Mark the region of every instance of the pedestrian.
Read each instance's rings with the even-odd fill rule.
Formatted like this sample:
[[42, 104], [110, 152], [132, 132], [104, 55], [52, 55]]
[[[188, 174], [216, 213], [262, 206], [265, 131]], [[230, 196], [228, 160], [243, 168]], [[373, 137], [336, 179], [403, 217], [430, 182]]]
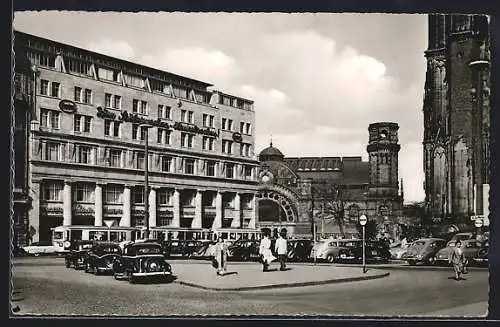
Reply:
[[280, 235], [276, 241], [275, 248], [276, 253], [277, 253], [280, 264], [280, 270], [282, 271], [286, 270], [286, 264], [287, 252], [288, 254], [287, 248], [286, 231], [281, 231]]
[[260, 243], [259, 250], [259, 255], [260, 255], [263, 266], [263, 272], [265, 272], [269, 271], [269, 267], [270, 263], [276, 259], [273, 255], [270, 248], [271, 248], [271, 241], [269, 237], [270, 236], [268, 231], [264, 231], [263, 233], [263, 237]]
[[218, 237], [217, 242], [215, 246], [214, 256], [214, 260], [213, 264], [216, 269], [216, 271], [217, 275], [222, 276], [226, 274], [227, 270], [227, 252], [228, 248], [227, 245], [222, 238], [223, 237]]
[[460, 240], [456, 240], [455, 246], [452, 252], [449, 259], [449, 263], [453, 265], [454, 270], [455, 274], [455, 280], [461, 280], [461, 274], [465, 272], [465, 266], [467, 263], [467, 261], [463, 253], [461, 246], [462, 245]]

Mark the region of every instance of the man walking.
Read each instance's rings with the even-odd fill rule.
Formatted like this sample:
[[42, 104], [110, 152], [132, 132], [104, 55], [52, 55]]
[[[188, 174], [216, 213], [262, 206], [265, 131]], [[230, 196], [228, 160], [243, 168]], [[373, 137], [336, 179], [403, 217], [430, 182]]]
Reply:
[[287, 240], [285, 239], [286, 235], [286, 231], [282, 230], [276, 242], [275, 246], [275, 250], [278, 256], [280, 264], [280, 270], [282, 271], [286, 270], [286, 266], [287, 250]]

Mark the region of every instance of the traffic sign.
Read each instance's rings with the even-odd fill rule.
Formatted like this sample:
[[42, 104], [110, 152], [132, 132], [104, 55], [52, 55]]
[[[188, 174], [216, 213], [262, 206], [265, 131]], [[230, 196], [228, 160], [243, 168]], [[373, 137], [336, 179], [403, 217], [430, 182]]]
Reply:
[[471, 220], [475, 220], [482, 219], [485, 217], [482, 215], [474, 215], [470, 217]]
[[475, 227], [479, 228], [483, 226], [483, 220], [481, 219], [476, 219], [475, 222]]
[[113, 224], [115, 220], [106, 220], [108, 219], [104, 220], [104, 222], [109, 229]]
[[366, 224], [367, 220], [367, 219], [366, 215], [361, 215], [359, 218], [359, 222], [361, 226], [364, 226]]

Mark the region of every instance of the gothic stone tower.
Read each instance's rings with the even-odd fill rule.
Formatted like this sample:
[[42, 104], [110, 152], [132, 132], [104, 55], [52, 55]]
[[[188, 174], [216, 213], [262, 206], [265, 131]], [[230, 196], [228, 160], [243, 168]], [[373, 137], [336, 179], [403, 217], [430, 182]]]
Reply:
[[489, 69], [484, 70], [489, 65], [488, 42], [489, 35], [487, 17], [478, 15], [456, 15], [430, 14], [429, 19], [429, 45], [425, 55], [427, 59], [427, 70], [423, 110], [424, 114], [424, 161], [426, 201], [429, 218], [441, 220], [447, 217], [469, 216], [474, 210], [474, 185], [485, 180], [485, 166], [489, 166], [489, 155], [485, 147], [489, 142], [489, 101], [484, 96], [486, 88], [489, 96]]
[[369, 184], [367, 200], [371, 209], [371, 213], [368, 218], [376, 218], [380, 230], [393, 234], [392, 231], [397, 224], [397, 218], [401, 216], [402, 205], [403, 201], [402, 194], [399, 194], [398, 165], [398, 155], [400, 148], [398, 141], [398, 133], [399, 127], [397, 123], [387, 122], [378, 122], [369, 125], [369, 142], [367, 148], [370, 166], [369, 175]]

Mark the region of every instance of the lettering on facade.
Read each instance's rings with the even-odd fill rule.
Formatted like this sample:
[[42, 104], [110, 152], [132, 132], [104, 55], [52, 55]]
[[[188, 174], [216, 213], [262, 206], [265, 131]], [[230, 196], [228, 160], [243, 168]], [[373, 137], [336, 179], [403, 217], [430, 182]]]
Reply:
[[172, 218], [173, 216], [173, 212], [170, 210], [161, 210], [157, 211], [157, 213], [158, 218], [159, 217], [166, 218]]
[[97, 112], [96, 116], [99, 118], [108, 119], [112, 119], [112, 120], [116, 119], [116, 114], [104, 108], [104, 109], [101, 107], [97, 107]]
[[208, 127], [202, 128], [199, 127], [195, 125], [186, 124], [181, 122], [175, 122], [173, 128], [177, 130], [189, 132], [206, 135], [209, 136], [218, 137], [219, 133], [216, 131]]
[[86, 207], [80, 204], [78, 204], [73, 207], [74, 214], [84, 216], [93, 216], [94, 214], [94, 209], [90, 207]]
[[59, 102], [59, 106], [60, 110], [66, 113], [70, 114], [75, 113], [77, 108], [75, 103], [73, 101], [69, 100], [62, 100]]
[[241, 133], [240, 133], [237, 132], [233, 133], [232, 137], [235, 142], [240, 142], [242, 141], [242, 137]]
[[104, 210], [106, 214], [111, 215], [119, 215], [123, 214], [123, 210], [122, 209], [114, 208], [105, 208], [105, 210]]
[[58, 216], [63, 214], [63, 208], [59, 207], [48, 207], [50, 208], [45, 207], [41, 207], [40, 210], [42, 215], [53, 216]]

